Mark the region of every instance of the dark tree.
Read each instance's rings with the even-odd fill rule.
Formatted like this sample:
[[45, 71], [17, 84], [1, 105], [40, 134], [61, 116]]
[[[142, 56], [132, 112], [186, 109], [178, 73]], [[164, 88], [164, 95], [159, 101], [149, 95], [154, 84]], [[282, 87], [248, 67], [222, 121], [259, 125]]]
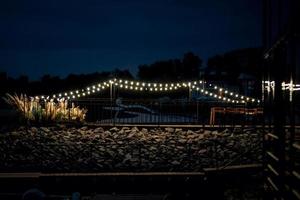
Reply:
[[149, 65], [140, 65], [138, 68], [138, 78], [142, 80], [160, 81], [164, 81], [185, 80], [198, 79], [200, 74], [199, 71], [202, 64], [202, 60], [197, 56], [190, 52], [185, 54], [182, 60], [178, 59], [173, 59], [165, 61], [159, 61]]

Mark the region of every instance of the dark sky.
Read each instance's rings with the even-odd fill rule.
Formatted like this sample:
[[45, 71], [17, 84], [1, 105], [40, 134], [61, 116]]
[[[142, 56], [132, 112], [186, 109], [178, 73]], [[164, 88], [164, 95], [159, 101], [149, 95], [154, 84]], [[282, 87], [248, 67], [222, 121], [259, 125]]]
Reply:
[[36, 79], [47, 73], [64, 77], [70, 73], [89, 73], [97, 71], [110, 70], [117, 68], [124, 69], [128, 68], [131, 72], [136, 73], [138, 64], [149, 64], [161, 59], [180, 58], [186, 51], [192, 51], [205, 60], [211, 56], [235, 49], [247, 47], [256, 47], [261, 45], [261, 0], [143, 0], [74, 0], [70, 1], [62, 0], [8, 0], [0, 2], [0, 71], [6, 71], [10, 76], [29, 75], [31, 79]]

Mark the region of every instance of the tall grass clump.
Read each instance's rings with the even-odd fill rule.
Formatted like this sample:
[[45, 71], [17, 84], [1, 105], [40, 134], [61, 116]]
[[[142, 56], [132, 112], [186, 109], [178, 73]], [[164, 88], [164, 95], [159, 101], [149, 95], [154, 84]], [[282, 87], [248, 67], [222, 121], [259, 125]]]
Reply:
[[36, 122], [43, 121], [68, 121], [70, 120], [75, 121], [79, 121], [81, 122], [85, 120], [87, 109], [80, 108], [73, 103], [69, 106], [67, 100], [62, 100], [55, 102], [52, 100], [42, 100], [24, 95], [22, 93], [19, 97], [17, 94], [11, 95], [6, 93], [6, 97], [3, 98], [5, 102], [14, 107], [23, 119]]

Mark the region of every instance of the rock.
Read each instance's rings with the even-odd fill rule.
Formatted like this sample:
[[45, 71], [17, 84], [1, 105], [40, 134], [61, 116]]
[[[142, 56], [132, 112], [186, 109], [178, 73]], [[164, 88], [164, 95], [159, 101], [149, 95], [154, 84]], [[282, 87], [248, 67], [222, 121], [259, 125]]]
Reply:
[[198, 137], [199, 140], [202, 140], [204, 138], [204, 134], [199, 134]]
[[182, 132], [182, 129], [180, 128], [176, 128], [175, 131], [177, 133]]
[[189, 135], [194, 134], [194, 131], [190, 130], [188, 130], [187, 133]]
[[116, 127], [112, 127], [114, 128], [109, 129], [109, 131], [114, 132], [116, 132], [120, 130]]
[[41, 130], [47, 133], [51, 132], [50, 131], [48, 128], [44, 127], [40, 127]]
[[134, 137], [136, 133], [134, 132], [130, 132], [128, 136], [126, 137], [129, 138], [130, 138]]
[[178, 142], [181, 143], [186, 143], [187, 140], [185, 139], [179, 139]]
[[174, 132], [174, 128], [168, 127], [164, 129], [166, 130], [164, 131], [170, 132], [168, 133], [173, 133]]
[[83, 131], [89, 130], [88, 129], [88, 127], [86, 126], [84, 126], [79, 129]]
[[180, 162], [176, 160], [170, 163], [173, 165], [179, 165], [180, 163]]
[[133, 132], [139, 132], [139, 129], [136, 127], [134, 127], [130, 130]]
[[31, 129], [30, 129], [32, 133], [38, 133], [38, 129], [35, 127], [31, 127]]
[[206, 149], [202, 149], [198, 151], [199, 154], [203, 154], [207, 152], [207, 150]]
[[147, 134], [148, 133], [148, 129], [144, 128], [143, 127], [141, 131], [143, 134]]
[[94, 129], [94, 133], [103, 133], [104, 131], [105, 130], [101, 127], [97, 127], [99, 128]]

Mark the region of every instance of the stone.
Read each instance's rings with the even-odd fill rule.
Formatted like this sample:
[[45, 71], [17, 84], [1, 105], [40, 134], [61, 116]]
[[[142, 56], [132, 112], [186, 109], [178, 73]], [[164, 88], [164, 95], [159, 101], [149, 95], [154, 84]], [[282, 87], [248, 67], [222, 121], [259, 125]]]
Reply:
[[88, 127], [86, 126], [84, 126], [79, 129], [83, 131], [89, 130], [88, 129]]
[[181, 132], [182, 132], [182, 129], [180, 128], [176, 128], [175, 131], [176, 133]]
[[199, 154], [203, 154], [207, 152], [207, 149], [202, 149], [198, 151]]
[[173, 165], [179, 165], [180, 163], [180, 162], [176, 160], [170, 163]]
[[116, 127], [114, 127], [108, 130], [111, 132], [116, 132], [120, 130]]
[[164, 129], [166, 130], [164, 131], [170, 132], [168, 133], [173, 133], [174, 132], [174, 128], [168, 127]]
[[134, 127], [130, 130], [133, 132], [139, 132], [139, 129], [136, 127]]
[[178, 142], [181, 143], [186, 143], [187, 140], [185, 139], [179, 139]]
[[96, 128], [94, 129], [94, 133], [103, 133], [104, 131], [105, 130], [101, 127]]
[[148, 133], [148, 129], [144, 128], [143, 127], [141, 131], [143, 134], [147, 134]]
[[38, 133], [38, 129], [35, 127], [31, 127], [31, 129], [30, 129], [32, 133]]
[[51, 132], [50, 131], [48, 128], [44, 127], [40, 127], [41, 130], [47, 133]]

